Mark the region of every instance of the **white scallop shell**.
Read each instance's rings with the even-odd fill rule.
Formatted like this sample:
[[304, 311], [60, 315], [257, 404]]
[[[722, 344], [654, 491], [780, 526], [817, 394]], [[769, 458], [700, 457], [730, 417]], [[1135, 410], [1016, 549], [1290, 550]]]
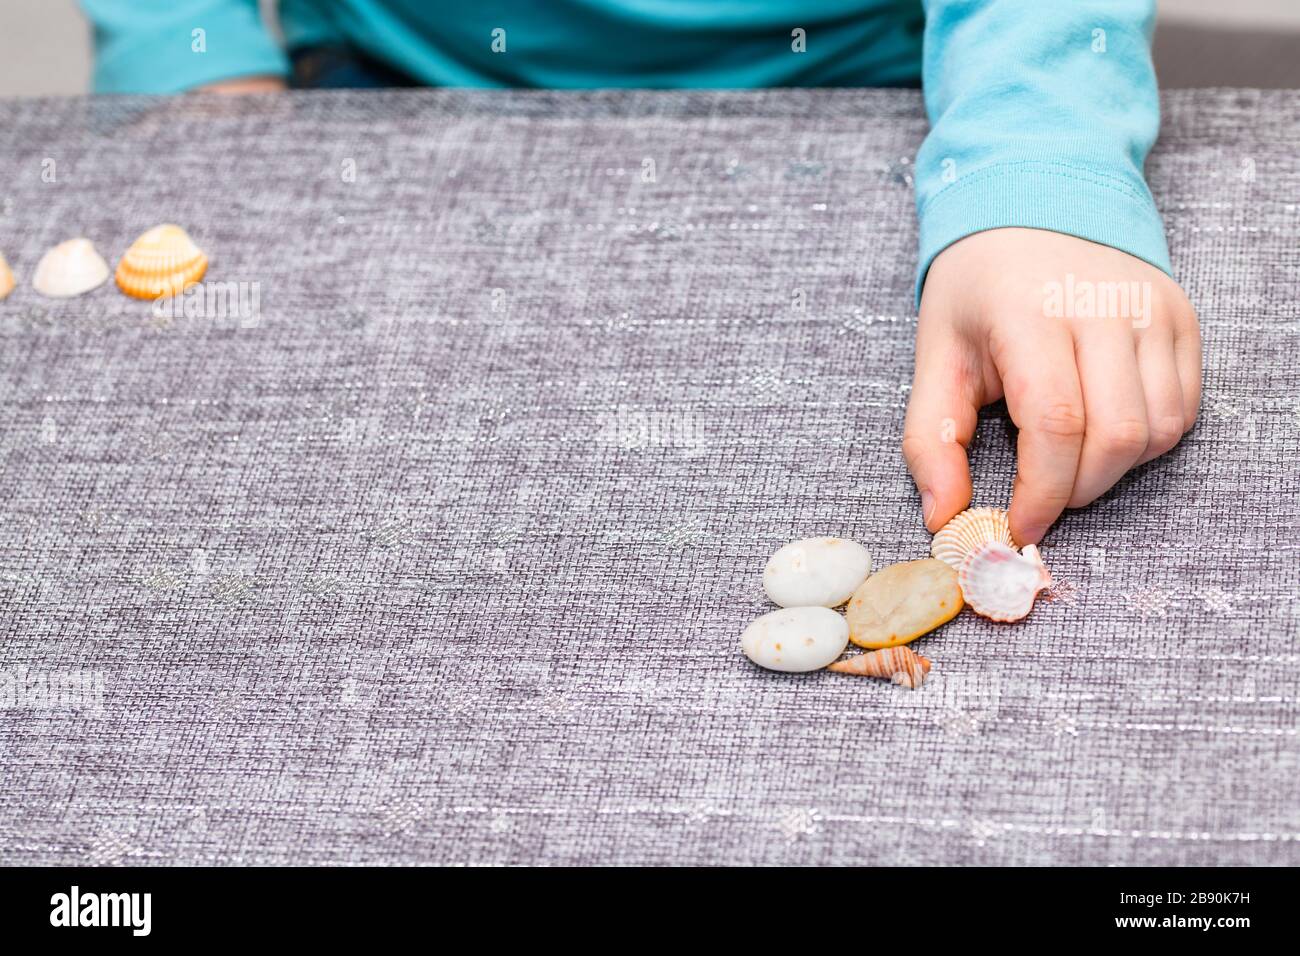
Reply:
[[48, 251], [41, 259], [33, 276], [33, 285], [37, 292], [52, 298], [65, 298], [80, 295], [102, 285], [111, 276], [109, 266], [96, 250], [90, 240], [83, 238], [75, 238], [59, 244]]
[[752, 662], [767, 669], [790, 672], [804, 672], [824, 668], [842, 654], [848, 643], [848, 624], [843, 616], [825, 607], [782, 608], [763, 615], [750, 624], [741, 637], [742, 651]]
[[988, 541], [997, 541], [1011, 548], [1015, 547], [1010, 529], [1007, 511], [1001, 509], [981, 507], [966, 510], [952, 518], [933, 538], [931, 548], [932, 556], [959, 570], [969, 554], [980, 545]]
[[763, 573], [764, 588], [771, 601], [783, 607], [836, 607], [845, 603], [870, 573], [872, 565], [870, 554], [856, 542], [834, 537], [804, 539], [788, 544], [777, 550], [768, 561]]
[[4, 299], [12, 292], [15, 287], [16, 283], [13, 273], [3, 255], [0, 255], [0, 300]]
[[1027, 545], [1021, 554], [999, 541], [990, 541], [980, 545], [969, 554], [958, 573], [958, 581], [967, 604], [978, 613], [993, 620], [1007, 622], [1024, 618], [1031, 611], [1037, 592], [1051, 586], [1052, 580], [1035, 546]]

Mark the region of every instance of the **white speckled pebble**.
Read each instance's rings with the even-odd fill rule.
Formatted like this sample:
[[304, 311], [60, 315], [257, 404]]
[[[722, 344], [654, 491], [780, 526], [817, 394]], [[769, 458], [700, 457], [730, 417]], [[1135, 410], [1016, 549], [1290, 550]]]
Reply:
[[744, 654], [756, 664], [767, 669], [791, 672], [813, 671], [825, 667], [841, 655], [848, 643], [848, 625], [845, 618], [833, 610], [823, 607], [782, 608], [759, 617], [742, 634], [741, 643]]
[[805, 539], [788, 544], [776, 551], [768, 561], [763, 574], [764, 589], [771, 600], [782, 607], [835, 607], [845, 604], [870, 573], [872, 564], [869, 553], [855, 542], [835, 537]]

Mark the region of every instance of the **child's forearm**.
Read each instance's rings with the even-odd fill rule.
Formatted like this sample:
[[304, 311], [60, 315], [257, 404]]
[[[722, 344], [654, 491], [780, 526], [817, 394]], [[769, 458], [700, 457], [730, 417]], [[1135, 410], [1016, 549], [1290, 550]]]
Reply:
[[1163, 227], [1142, 174], [1143, 162], [1158, 133], [1160, 104], [1148, 45], [1155, 13], [1154, 0], [927, 0], [924, 73], [925, 101], [933, 128], [917, 157], [916, 190], [921, 233], [917, 296], [933, 258], [953, 242], [984, 229], [1018, 226], [1052, 230], [1111, 246], [1171, 272]]
[[100, 93], [174, 93], [240, 77], [283, 76], [288, 72], [287, 58], [267, 31], [261, 19], [257, 0], [81, 0], [84, 10], [94, 26], [96, 50], [94, 88]]

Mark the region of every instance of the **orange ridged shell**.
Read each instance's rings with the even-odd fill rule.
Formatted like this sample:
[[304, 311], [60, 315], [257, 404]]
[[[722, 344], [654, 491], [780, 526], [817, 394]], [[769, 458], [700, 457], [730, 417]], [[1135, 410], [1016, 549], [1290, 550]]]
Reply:
[[140, 299], [151, 300], [179, 295], [203, 278], [208, 266], [208, 259], [181, 227], [169, 223], [151, 228], [137, 239], [122, 257], [115, 274], [116, 283], [125, 294]]
[[934, 536], [931, 547], [932, 556], [959, 570], [969, 554], [985, 542], [996, 541], [1014, 549], [1015, 545], [1010, 530], [1008, 514], [1005, 510], [988, 507], [980, 507], [966, 510], [954, 517]]

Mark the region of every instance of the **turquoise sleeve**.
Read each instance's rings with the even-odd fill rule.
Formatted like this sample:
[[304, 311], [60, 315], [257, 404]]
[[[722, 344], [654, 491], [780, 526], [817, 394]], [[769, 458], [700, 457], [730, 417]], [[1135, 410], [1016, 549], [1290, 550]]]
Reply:
[[931, 130], [917, 156], [915, 180], [920, 242], [916, 295], [918, 303], [930, 262], [947, 246], [975, 232], [1002, 227], [1031, 227], [1068, 234], [1122, 250], [1170, 273], [1171, 269], [1163, 224], [1143, 176], [1143, 163], [1159, 131], [1159, 100], [1149, 47], [1155, 13], [1154, 0], [927, 0], [922, 81]]
[[96, 93], [173, 93], [224, 80], [251, 75], [287, 75], [287, 57], [272, 38], [261, 19], [257, 0], [80, 0], [93, 26], [96, 52], [93, 86]]

